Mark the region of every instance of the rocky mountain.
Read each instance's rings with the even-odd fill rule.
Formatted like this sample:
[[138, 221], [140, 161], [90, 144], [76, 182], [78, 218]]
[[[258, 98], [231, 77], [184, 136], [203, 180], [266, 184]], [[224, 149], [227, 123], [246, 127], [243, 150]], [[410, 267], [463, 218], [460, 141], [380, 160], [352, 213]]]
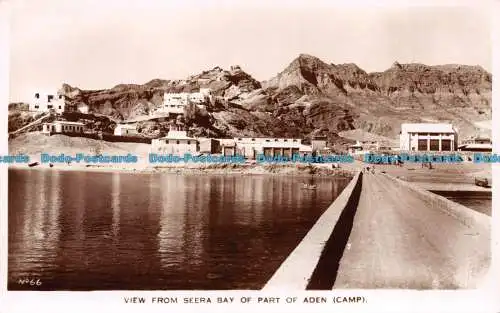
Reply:
[[[186, 109], [184, 122], [194, 134], [222, 137], [237, 136], [295, 136], [306, 138], [316, 135], [327, 135], [332, 143], [345, 143], [347, 139], [337, 136], [339, 132], [357, 129], [392, 138], [398, 135], [401, 122], [451, 122], [458, 127], [461, 136], [469, 136], [475, 132], [474, 122], [491, 119], [492, 75], [479, 66], [451, 65], [429, 66], [421, 64], [400, 64], [396, 62], [384, 72], [368, 73], [354, 64], [329, 64], [313, 56], [301, 54], [276, 76], [264, 82], [257, 81], [238, 66], [234, 66], [227, 70], [217, 67], [182, 80], [167, 80], [155, 79], [142, 85], [128, 84], [102, 90], [84, 90], [65, 84], [59, 91], [67, 96], [69, 102], [77, 106], [87, 105], [90, 112], [108, 116], [114, 120], [126, 120], [146, 115], [162, 103], [164, 92], [191, 92], [203, 88], [210, 88], [216, 97], [203, 108], [192, 105]], [[168, 121], [163, 123], [147, 121], [140, 123], [139, 127], [143, 134], [152, 137], [161, 136], [166, 130]]]

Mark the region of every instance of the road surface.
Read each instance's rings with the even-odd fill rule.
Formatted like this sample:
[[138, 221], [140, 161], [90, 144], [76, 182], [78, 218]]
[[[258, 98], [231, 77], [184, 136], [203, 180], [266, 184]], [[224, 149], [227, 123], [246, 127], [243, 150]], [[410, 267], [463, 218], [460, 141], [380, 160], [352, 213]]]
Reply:
[[459, 217], [451, 215], [449, 211], [443, 210], [418, 196], [416, 192], [382, 174], [365, 174], [363, 176], [362, 191], [349, 240], [341, 260], [333, 288], [366, 288], [370, 289], [381, 288], [440, 289], [473, 288], [480, 282], [490, 262], [490, 227], [485, 223], [466, 224]]

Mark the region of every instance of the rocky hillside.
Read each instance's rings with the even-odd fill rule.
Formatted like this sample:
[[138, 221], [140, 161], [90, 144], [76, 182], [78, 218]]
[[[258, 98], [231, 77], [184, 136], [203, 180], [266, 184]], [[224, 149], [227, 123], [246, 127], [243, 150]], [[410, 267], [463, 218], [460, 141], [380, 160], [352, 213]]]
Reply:
[[[75, 106], [88, 105], [90, 112], [108, 116], [114, 120], [125, 120], [145, 115], [162, 103], [164, 92], [189, 92], [208, 87], [214, 92], [215, 98], [203, 108], [191, 106], [186, 109], [184, 122], [192, 131], [194, 135], [204, 135], [221, 137], [234, 136], [294, 136], [309, 138], [314, 135], [327, 135], [332, 143], [346, 143], [344, 138], [337, 136], [339, 132], [357, 129], [392, 138], [398, 134], [401, 122], [452, 122], [459, 128], [461, 137], [475, 134], [474, 122], [491, 119], [491, 74], [477, 66], [453, 65], [429, 66], [421, 64], [395, 64], [384, 72], [368, 73], [354, 64], [329, 64], [313, 56], [302, 54], [294, 60], [281, 72], [267, 81], [258, 82], [238, 66], [225, 70], [217, 67], [182, 80], [166, 80], [156, 79], [142, 85], [120, 85], [104, 90], [81, 90], [66, 84], [60, 90]], [[167, 128], [164, 123], [142, 122], [139, 127], [144, 134], [162, 135]]]

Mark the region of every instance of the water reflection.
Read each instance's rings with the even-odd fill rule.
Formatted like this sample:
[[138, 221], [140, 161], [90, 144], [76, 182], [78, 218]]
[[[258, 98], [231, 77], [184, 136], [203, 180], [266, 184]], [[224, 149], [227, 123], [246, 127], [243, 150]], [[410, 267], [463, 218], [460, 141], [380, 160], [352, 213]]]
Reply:
[[59, 216], [61, 208], [61, 195], [60, 174], [56, 172], [44, 172], [39, 175], [29, 175], [22, 186], [16, 190], [9, 191], [9, 198], [15, 195], [25, 200], [26, 205], [15, 210], [21, 209], [22, 220], [16, 218], [16, 221], [21, 222], [22, 226], [18, 228], [17, 224], [13, 222], [14, 231], [9, 233], [9, 237], [14, 239], [13, 244], [9, 243], [9, 254], [13, 256], [10, 259], [15, 267], [18, 268], [16, 279], [24, 277], [40, 277], [39, 270], [50, 271], [55, 265], [55, 261], [61, 233], [59, 221]]
[[259, 289], [307, 232], [317, 218], [347, 184], [348, 180], [317, 179], [318, 190], [300, 190], [303, 180], [283, 177], [190, 176], [151, 174], [65, 172], [28, 170], [9, 170], [9, 289], [19, 289], [14, 279], [23, 275], [38, 275], [44, 279], [43, 288], [48, 290], [171, 289]]

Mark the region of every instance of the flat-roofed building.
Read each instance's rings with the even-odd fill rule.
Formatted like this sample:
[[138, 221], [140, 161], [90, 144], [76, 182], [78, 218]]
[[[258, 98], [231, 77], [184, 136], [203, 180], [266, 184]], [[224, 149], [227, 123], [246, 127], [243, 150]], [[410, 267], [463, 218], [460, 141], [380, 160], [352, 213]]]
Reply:
[[458, 144], [458, 133], [452, 124], [430, 123], [405, 123], [401, 125], [400, 142], [400, 151], [456, 151]]
[[259, 153], [267, 156], [291, 156], [294, 154], [298, 154], [300, 150], [302, 140], [294, 138], [263, 138], [241, 137], [235, 137], [234, 141], [236, 145], [236, 154], [241, 155], [248, 159], [255, 159]]
[[200, 88], [199, 92], [195, 92], [189, 93], [190, 92], [173, 93], [165, 92], [163, 102], [160, 108], [159, 108], [152, 113], [184, 114], [184, 109], [188, 104], [193, 103], [200, 106], [211, 101], [212, 97], [212, 93], [210, 88]]
[[471, 143], [473, 144], [464, 144], [459, 146], [458, 149], [460, 151], [482, 152], [492, 152], [492, 148], [493, 148], [491, 143], [489, 144], [485, 143], [481, 144], [477, 143], [479, 144]]
[[466, 139], [461, 142], [461, 144], [492, 144], [492, 142], [490, 138], [486, 137], [481, 137], [477, 136], [479, 137], [473, 137]]
[[117, 136], [134, 136], [138, 135], [138, 132], [135, 124], [117, 124], [114, 130], [114, 135]]
[[42, 133], [45, 134], [49, 135], [54, 134], [62, 134], [67, 133], [74, 134], [83, 133], [85, 128], [85, 126], [83, 123], [79, 122], [57, 121], [55, 121], [51, 123], [46, 123], [42, 124]]
[[484, 137], [473, 137], [462, 141], [462, 144], [458, 146], [458, 150], [461, 151], [485, 152], [492, 152], [492, 142], [490, 138]]
[[181, 130], [171, 127], [166, 137], [161, 138], [152, 140], [152, 151], [155, 152], [163, 153], [181, 156], [187, 153], [197, 153], [198, 149], [198, 142], [196, 138], [190, 137], [187, 135], [187, 131]]

